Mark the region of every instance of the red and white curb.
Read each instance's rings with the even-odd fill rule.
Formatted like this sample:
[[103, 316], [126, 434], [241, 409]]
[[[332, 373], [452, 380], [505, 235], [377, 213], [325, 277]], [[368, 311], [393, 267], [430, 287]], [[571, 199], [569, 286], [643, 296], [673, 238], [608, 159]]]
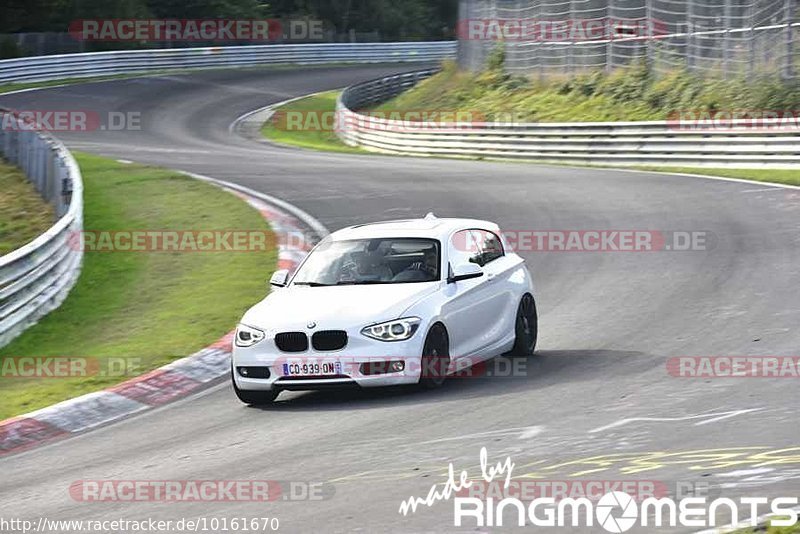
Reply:
[[[112, 387], [62, 402], [30, 413], [0, 422], [0, 456], [21, 452], [45, 442], [88, 430], [170, 402], [195, 392], [229, 374], [233, 336], [232, 332], [213, 344], [194, 354]], [[278, 199], [241, 186], [198, 175], [190, 174], [195, 178], [212, 183], [240, 197], [263, 215], [269, 222], [279, 244], [278, 257], [278, 269], [294, 269], [309, 251], [311, 243], [327, 235], [328, 231], [315, 219], [298, 208]]]

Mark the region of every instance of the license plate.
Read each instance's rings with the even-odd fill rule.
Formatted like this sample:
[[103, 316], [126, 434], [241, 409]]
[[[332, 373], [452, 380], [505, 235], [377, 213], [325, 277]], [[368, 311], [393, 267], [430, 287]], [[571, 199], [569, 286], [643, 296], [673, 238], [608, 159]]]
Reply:
[[300, 361], [283, 363], [283, 376], [322, 376], [341, 375], [342, 371], [341, 362], [337, 361], [325, 361], [304, 360]]

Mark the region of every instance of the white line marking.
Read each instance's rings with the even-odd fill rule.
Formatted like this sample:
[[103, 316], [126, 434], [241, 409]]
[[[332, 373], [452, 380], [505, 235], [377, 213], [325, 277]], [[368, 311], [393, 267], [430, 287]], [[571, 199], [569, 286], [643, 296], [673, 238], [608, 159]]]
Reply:
[[[520, 433], [520, 438], [523, 438], [526, 434], [531, 433], [529, 437], [541, 433], [545, 428], [541, 426], [533, 426], [529, 427], [517, 427], [505, 429], [494, 430], [483, 432], [430, 440], [419, 443], [420, 444], [429, 444], [452, 441], [456, 441], [477, 438], [481, 438], [493, 436], [499, 436]], [[532, 434], [536, 428], [536, 434]]]
[[738, 478], [742, 477], [746, 477], [764, 474], [775, 471], [775, 468], [760, 468], [756, 469], [748, 469], [738, 470], [726, 473], [720, 473], [716, 476], [725, 477], [734, 477]]
[[[760, 409], [751, 409], [747, 410], [743, 410], [732, 412], [725, 414], [721, 414], [720, 416], [709, 419], [696, 423], [695, 422], [695, 426], [700, 426], [711, 423], [734, 417], [741, 414], [756, 411]], [[707, 415], [712, 415], [711, 413]]]
[[220, 186], [239, 191], [277, 206], [281, 209], [288, 212], [296, 217], [318, 234], [319, 239], [324, 238], [330, 233], [328, 229], [314, 217], [294, 205], [290, 203], [272, 196], [259, 192], [247, 187], [199, 174], [183, 171], [178, 171], [186, 175], [197, 179], [203, 181], [214, 183]]
[[544, 431], [544, 427], [536, 425], [537, 426], [532, 426], [520, 434], [519, 439], [528, 439], [539, 435]]
[[704, 414], [670, 418], [671, 417], [642, 417], [622, 419], [610, 424], [590, 430], [589, 433], [595, 433], [600, 432], [625, 425], [632, 422], [677, 422], [698, 419], [705, 419], [711, 417], [711, 419], [695, 423], [695, 427], [705, 424], [718, 421], [739, 415], [747, 413], [761, 410], [761, 408], [755, 408], [753, 409], [738, 410], [734, 411]]

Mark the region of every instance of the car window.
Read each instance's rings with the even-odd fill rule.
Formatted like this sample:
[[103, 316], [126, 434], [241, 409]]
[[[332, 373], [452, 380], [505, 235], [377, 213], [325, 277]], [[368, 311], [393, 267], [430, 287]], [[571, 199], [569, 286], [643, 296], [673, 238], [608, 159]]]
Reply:
[[342, 285], [382, 284], [424, 282], [436, 281], [440, 279], [440, 263], [439, 242], [433, 239], [415, 238], [372, 238], [362, 239], [324, 242], [311, 253], [292, 280], [293, 285], [325, 286]]
[[495, 234], [489, 231], [476, 229], [471, 231], [474, 240], [480, 250], [476, 257], [475, 262], [482, 266], [504, 256], [504, 251], [501, 239]]
[[462, 230], [453, 235], [450, 242], [450, 252], [449, 256], [450, 264], [454, 267], [467, 263], [474, 263], [480, 265], [482, 260], [482, 249], [477, 240], [477, 236], [469, 230]]

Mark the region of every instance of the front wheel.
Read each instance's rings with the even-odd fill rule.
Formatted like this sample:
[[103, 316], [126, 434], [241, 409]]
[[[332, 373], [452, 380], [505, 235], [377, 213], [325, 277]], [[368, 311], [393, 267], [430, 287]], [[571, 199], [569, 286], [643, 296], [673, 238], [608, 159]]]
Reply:
[[449, 354], [449, 341], [446, 329], [440, 324], [435, 324], [428, 334], [424, 344], [421, 362], [420, 378], [419, 383], [423, 388], [431, 389], [440, 387], [444, 383], [449, 365], [450, 361]]
[[513, 355], [525, 358], [533, 356], [538, 338], [538, 317], [535, 302], [533, 296], [529, 294], [525, 294], [521, 300], [519, 305], [515, 323], [515, 332], [516, 336], [514, 346], [512, 350]]
[[240, 401], [246, 404], [256, 406], [270, 404], [278, 397], [279, 392], [274, 390], [265, 391], [245, 390], [241, 390], [237, 387], [232, 370], [231, 375], [232, 383], [235, 394]]

